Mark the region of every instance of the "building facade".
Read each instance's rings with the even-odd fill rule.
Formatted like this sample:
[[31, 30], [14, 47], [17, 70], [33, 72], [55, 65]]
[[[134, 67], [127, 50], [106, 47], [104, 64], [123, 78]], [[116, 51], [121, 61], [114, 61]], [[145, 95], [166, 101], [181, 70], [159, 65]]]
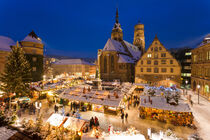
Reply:
[[109, 81], [118, 80], [122, 82], [134, 82], [135, 70], [135, 64], [139, 59], [141, 55], [141, 50], [144, 50], [145, 46], [144, 31], [144, 25], [140, 23], [139, 23], [135, 26], [134, 35], [134, 44], [128, 43], [127, 41], [123, 40], [123, 34], [121, 26], [119, 22], [118, 15], [118, 11], [117, 9], [115, 22], [111, 35], [111, 39], [108, 39], [103, 49], [98, 50], [98, 61], [97, 59], [100, 74], [100, 78], [105, 81]]
[[53, 74], [54, 78], [57, 75], [63, 74], [64, 73], [74, 75], [79, 77], [86, 76], [95, 76], [96, 69], [96, 65], [88, 62], [82, 59], [63, 59], [59, 60], [52, 64]]
[[22, 47], [25, 54], [26, 58], [29, 62], [32, 70], [32, 81], [34, 82], [39, 81], [43, 79], [43, 53], [44, 45], [41, 40], [35, 33], [33, 30], [32, 32], [28, 34], [29, 35], [25, 37], [24, 40], [23, 40], [19, 42], [21, 46]]
[[10, 47], [16, 44], [15, 43], [12, 39], [11, 39], [7, 37], [3, 36], [0, 36], [0, 72], [1, 74], [4, 70], [4, 67], [6, 63], [7, 59], [8, 56], [11, 50], [11, 49]]
[[190, 88], [191, 84], [191, 52], [192, 48], [186, 47], [182, 48], [176, 49], [170, 49], [171, 54], [177, 59], [175, 60], [178, 60], [181, 65], [181, 88]]
[[174, 85], [178, 87], [180, 86], [180, 82], [181, 68], [180, 64], [178, 62], [162, 44], [156, 36], [154, 40], [148, 49], [137, 63], [135, 69], [135, 83], [144, 83], [156, 86], [164, 86], [168, 87]]
[[[192, 50], [192, 61], [191, 68], [192, 66], [191, 86], [193, 90], [198, 92], [198, 91], [198, 89], [200, 93], [200, 95], [201, 95], [209, 99], [210, 99], [210, 94], [209, 90], [210, 84], [210, 34], [206, 36], [201, 44], [196, 48]], [[199, 90], [198, 88], [198, 85], [200, 85], [200, 89]]]

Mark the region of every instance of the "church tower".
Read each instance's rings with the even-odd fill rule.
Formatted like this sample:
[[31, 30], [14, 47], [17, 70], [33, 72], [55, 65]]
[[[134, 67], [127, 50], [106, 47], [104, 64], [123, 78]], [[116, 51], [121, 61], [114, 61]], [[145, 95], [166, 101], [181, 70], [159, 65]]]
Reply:
[[123, 34], [120, 23], [119, 22], [118, 9], [117, 7], [116, 13], [115, 24], [112, 30], [111, 37], [111, 39], [117, 40], [118, 41], [122, 41], [123, 39]]
[[144, 28], [144, 24], [143, 24], [139, 22], [137, 22], [139, 23], [135, 25], [134, 30], [134, 38], [133, 43], [135, 46], [139, 46], [138, 47], [142, 52], [143, 54], [145, 51], [145, 43]]

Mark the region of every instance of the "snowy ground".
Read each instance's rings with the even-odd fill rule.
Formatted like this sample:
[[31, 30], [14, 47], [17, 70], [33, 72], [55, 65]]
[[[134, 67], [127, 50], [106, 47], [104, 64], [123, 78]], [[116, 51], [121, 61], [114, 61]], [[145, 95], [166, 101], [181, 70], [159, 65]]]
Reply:
[[192, 99], [194, 104], [192, 105], [194, 106], [191, 106], [192, 111], [196, 121], [198, 122], [197, 127], [198, 127], [198, 131], [201, 137], [205, 140], [209, 140], [210, 138], [210, 102], [206, 99], [200, 96], [199, 99], [199, 105], [198, 102], [198, 97], [197, 93], [195, 93], [192, 91], [188, 91], [188, 95], [192, 95]]

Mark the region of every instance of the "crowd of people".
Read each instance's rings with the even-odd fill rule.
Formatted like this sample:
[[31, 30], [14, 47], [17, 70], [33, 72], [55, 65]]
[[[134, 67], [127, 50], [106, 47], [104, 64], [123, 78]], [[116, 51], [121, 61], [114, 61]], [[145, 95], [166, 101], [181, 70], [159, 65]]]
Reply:
[[97, 117], [95, 115], [95, 118], [92, 117], [90, 120], [90, 129], [92, 129], [94, 127], [98, 128], [99, 126], [99, 121]]

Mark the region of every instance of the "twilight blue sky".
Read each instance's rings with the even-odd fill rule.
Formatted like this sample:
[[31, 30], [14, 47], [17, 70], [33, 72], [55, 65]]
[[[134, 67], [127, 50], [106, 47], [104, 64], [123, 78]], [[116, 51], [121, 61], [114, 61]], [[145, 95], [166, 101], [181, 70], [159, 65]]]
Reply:
[[210, 0], [102, 0], [24, 0], [0, 0], [0, 35], [11, 37], [15, 41], [20, 41], [33, 29], [37, 34], [42, 39], [46, 46], [47, 54], [54, 54], [77, 57], [96, 57], [97, 53], [97, 49], [102, 49], [110, 35], [115, 19], [116, 4], [119, 8], [119, 21], [122, 27], [124, 35], [124, 40], [131, 42], [133, 41], [133, 35], [134, 25], [140, 20], [145, 26], [146, 47], [148, 47], [156, 34], [166, 48], [170, 48], [188, 46], [194, 46], [198, 44], [207, 33], [210, 33]]

